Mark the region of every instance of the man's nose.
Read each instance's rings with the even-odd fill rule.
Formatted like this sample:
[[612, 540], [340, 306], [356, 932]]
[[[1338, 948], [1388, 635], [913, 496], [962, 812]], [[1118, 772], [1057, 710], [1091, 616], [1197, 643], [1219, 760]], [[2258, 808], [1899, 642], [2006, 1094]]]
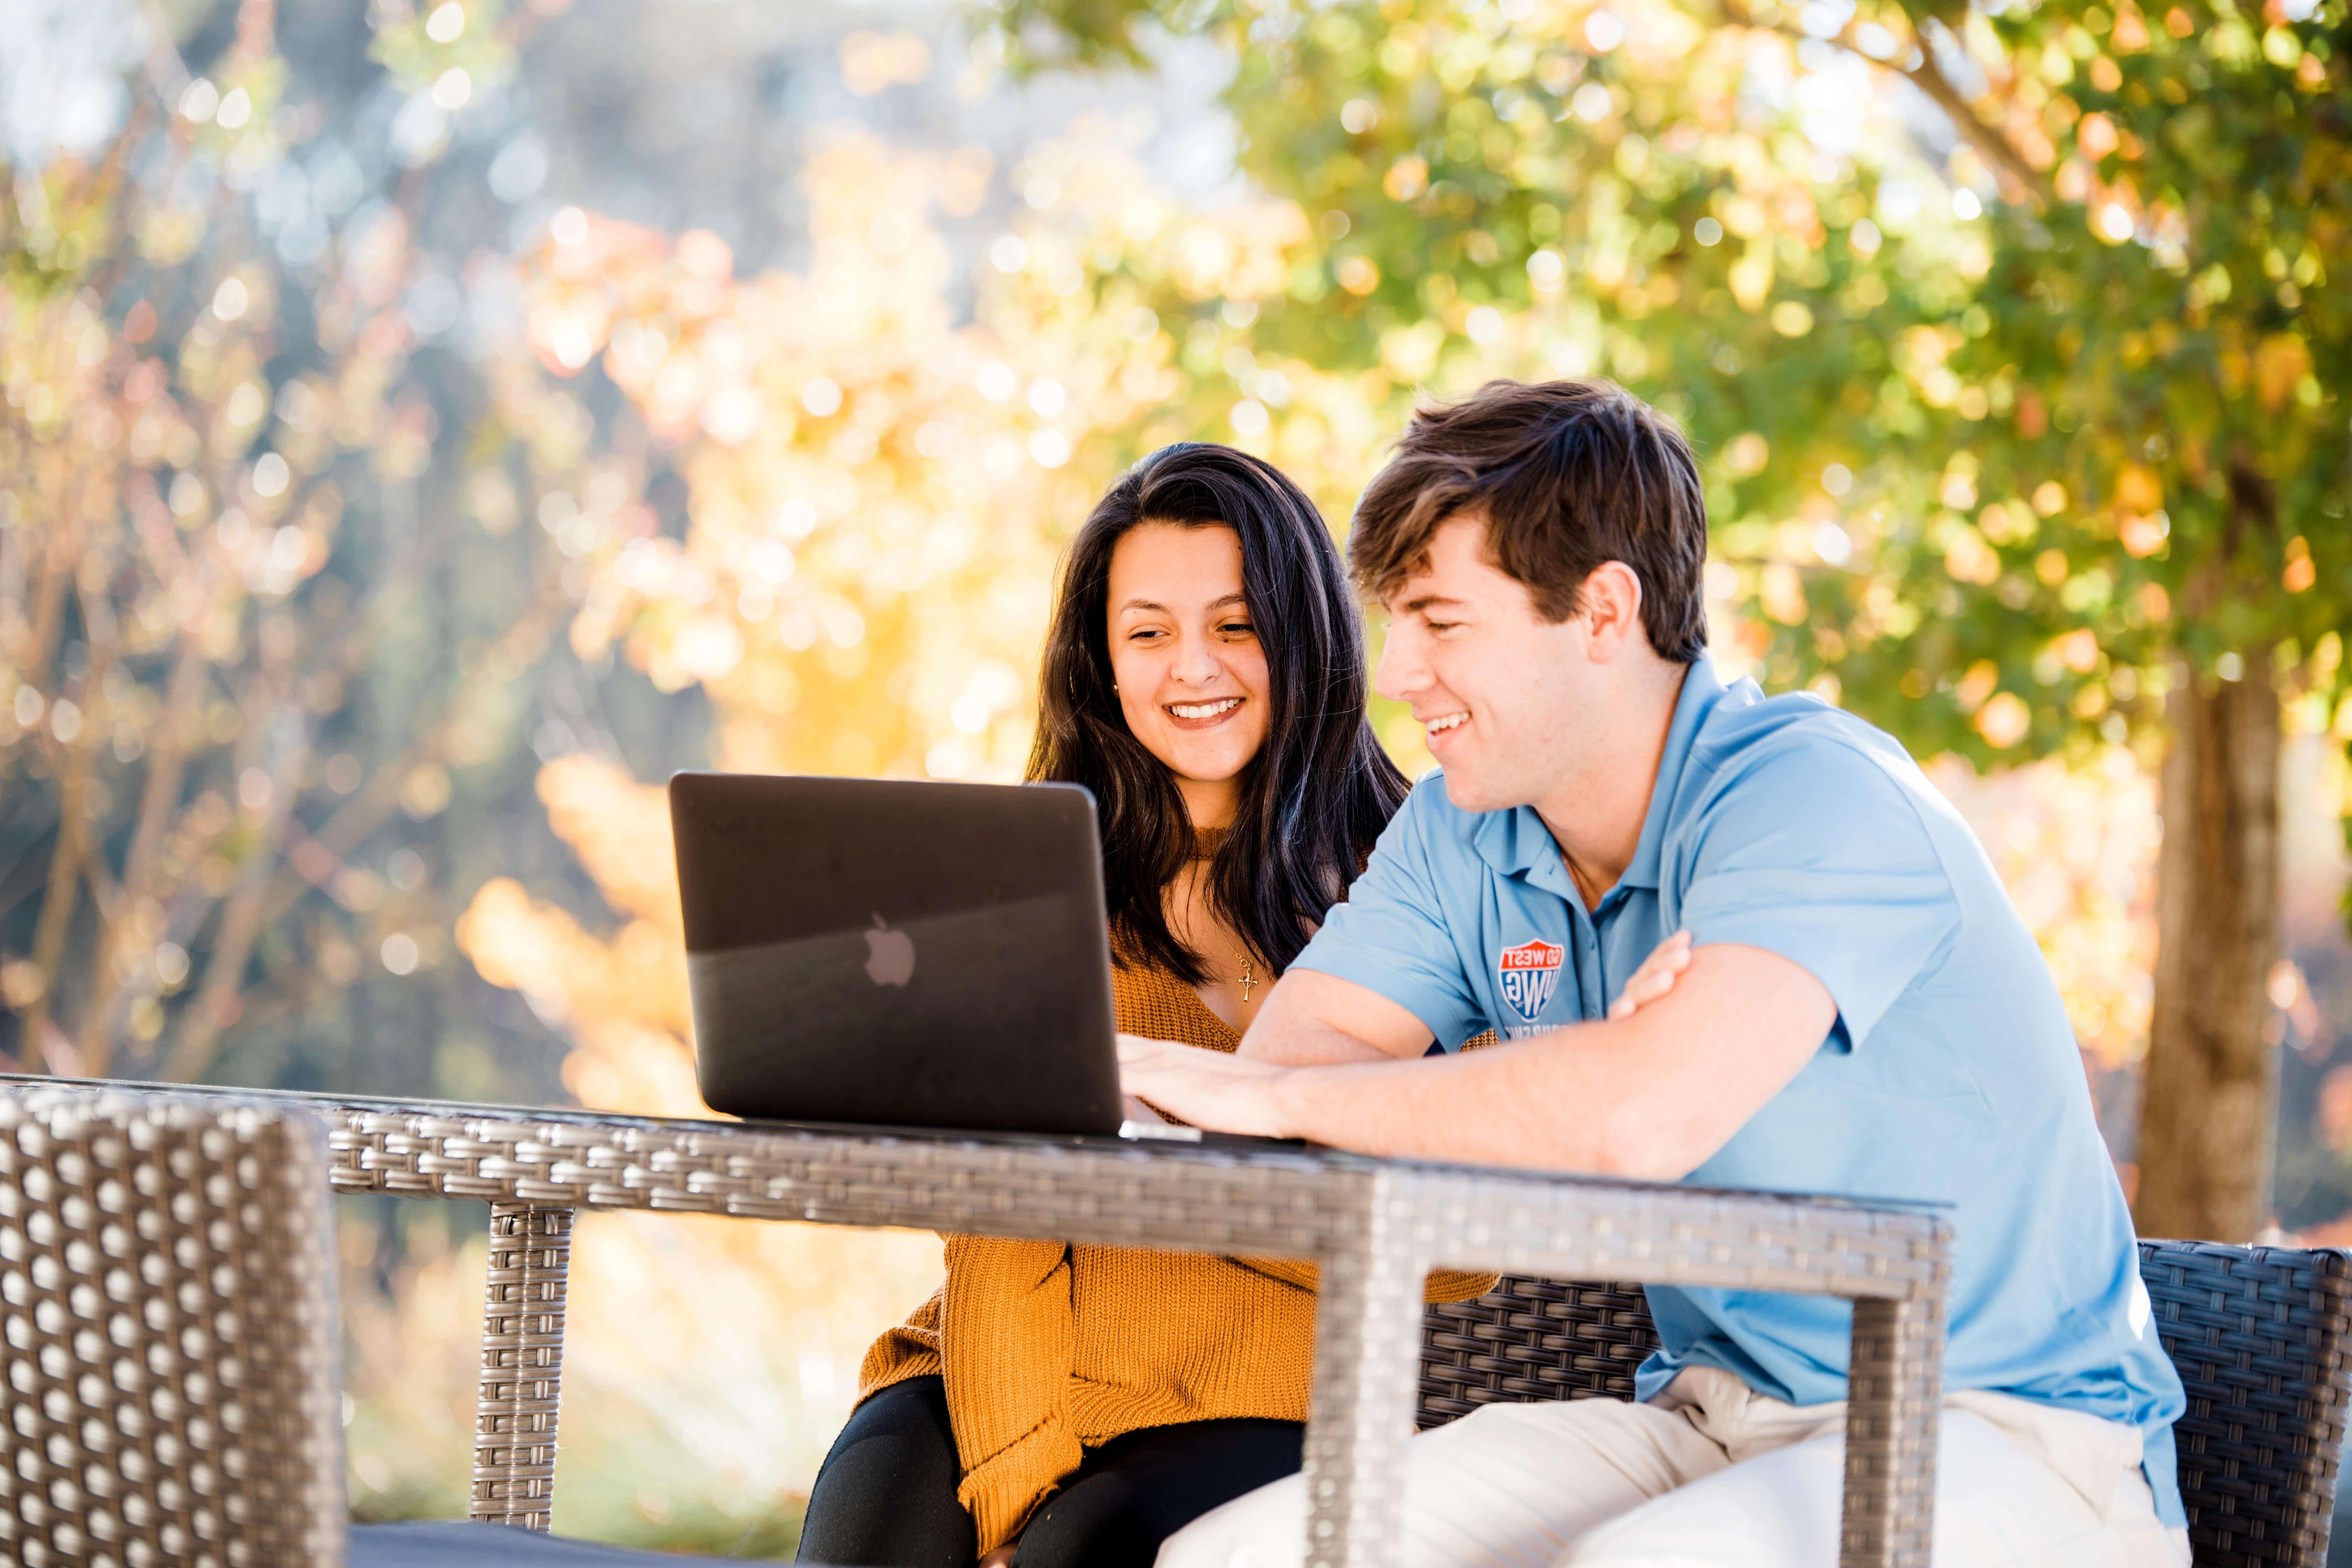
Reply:
[[1425, 662], [1410, 628], [1391, 623], [1385, 635], [1375, 671], [1374, 688], [1379, 696], [1393, 700], [1409, 701], [1430, 684]]

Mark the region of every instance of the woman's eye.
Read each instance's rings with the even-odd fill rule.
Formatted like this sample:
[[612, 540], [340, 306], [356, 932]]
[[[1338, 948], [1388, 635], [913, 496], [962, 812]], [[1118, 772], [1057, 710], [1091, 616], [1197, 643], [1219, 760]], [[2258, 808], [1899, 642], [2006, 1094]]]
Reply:
[[1253, 627], [1246, 622], [1236, 622], [1227, 624], [1219, 629], [1225, 635], [1249, 636], [1253, 634]]

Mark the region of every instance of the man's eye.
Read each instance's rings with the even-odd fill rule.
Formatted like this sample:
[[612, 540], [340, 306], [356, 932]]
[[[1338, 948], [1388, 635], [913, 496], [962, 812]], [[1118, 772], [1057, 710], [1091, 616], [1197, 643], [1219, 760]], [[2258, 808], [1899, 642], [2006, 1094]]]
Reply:
[[1458, 626], [1461, 623], [1447, 621], [1427, 620], [1424, 625], [1431, 633], [1440, 633], [1451, 630]]

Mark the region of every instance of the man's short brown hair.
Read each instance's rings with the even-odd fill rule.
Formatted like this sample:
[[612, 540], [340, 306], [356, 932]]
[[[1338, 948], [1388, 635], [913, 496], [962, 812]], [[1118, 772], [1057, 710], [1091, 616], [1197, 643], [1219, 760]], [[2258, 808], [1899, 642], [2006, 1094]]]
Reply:
[[1465, 512], [1484, 512], [1488, 554], [1501, 571], [1530, 588], [1538, 612], [1556, 623], [1577, 612], [1579, 589], [1593, 569], [1612, 560], [1626, 563], [1642, 585], [1642, 626], [1654, 650], [1668, 661], [1696, 662], [1706, 643], [1703, 578], [1707, 537], [1704, 490], [1691, 449], [1676, 426], [1637, 397], [1609, 382], [1494, 382], [1459, 403], [1422, 407], [1358, 505], [1349, 539], [1349, 567], [1362, 591], [1383, 597], [1426, 561], [1433, 536], [1444, 522]]

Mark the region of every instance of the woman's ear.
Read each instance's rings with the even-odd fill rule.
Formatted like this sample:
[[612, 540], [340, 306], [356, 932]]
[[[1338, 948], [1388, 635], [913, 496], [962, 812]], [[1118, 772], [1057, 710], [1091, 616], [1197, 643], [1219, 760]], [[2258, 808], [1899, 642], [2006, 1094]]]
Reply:
[[1608, 663], [1627, 647], [1629, 638], [1646, 647], [1646, 635], [1641, 625], [1642, 586], [1633, 569], [1622, 562], [1608, 560], [1590, 573], [1580, 588], [1579, 616], [1586, 621], [1588, 632], [1588, 657], [1595, 663]]

